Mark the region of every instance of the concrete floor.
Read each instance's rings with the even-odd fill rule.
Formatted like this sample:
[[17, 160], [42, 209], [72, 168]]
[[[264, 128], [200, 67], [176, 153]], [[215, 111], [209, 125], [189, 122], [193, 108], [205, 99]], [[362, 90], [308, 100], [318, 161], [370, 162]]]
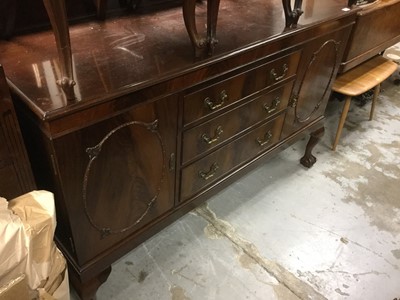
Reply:
[[[203, 206], [188, 214], [137, 248], [115, 264], [108, 280], [98, 291], [98, 300], [146, 300], [277, 299], [381, 299], [392, 300], [400, 296], [400, 86], [393, 84], [394, 79], [399, 78], [398, 73], [384, 83], [373, 121], [368, 121], [370, 103], [363, 107], [352, 106], [336, 152], [330, 150], [343, 102], [332, 101], [328, 106], [325, 137], [313, 150], [319, 161], [310, 169], [303, 168], [298, 162], [304, 151], [306, 140], [297, 143], [211, 199]], [[72, 300], [76, 298], [72, 290]]]

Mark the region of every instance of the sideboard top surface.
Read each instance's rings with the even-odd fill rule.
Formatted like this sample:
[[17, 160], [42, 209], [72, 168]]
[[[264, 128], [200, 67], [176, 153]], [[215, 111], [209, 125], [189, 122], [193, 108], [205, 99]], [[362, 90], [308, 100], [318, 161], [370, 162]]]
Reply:
[[[185, 30], [181, 8], [176, 8], [144, 14], [123, 16], [109, 19], [103, 22], [95, 20], [70, 26], [70, 30], [74, 67], [76, 101], [67, 100], [56, 82], [60, 74], [55, 41], [51, 31], [47, 31], [14, 37], [8, 41], [0, 41], [0, 58], [12, 88], [22, 96], [34, 112], [42, 119], [92, 105], [98, 102], [117, 97], [161, 82], [188, 73], [235, 55], [257, 45], [286, 36], [327, 20], [343, 17], [350, 13], [344, 10], [347, 0], [335, 0], [323, 1], [307, 0], [303, 2], [304, 13], [300, 18], [298, 28], [284, 31], [285, 23], [281, 0], [244, 0], [232, 1], [221, 1], [217, 29], [218, 42], [213, 56], [195, 60], [189, 38]], [[196, 11], [198, 28], [204, 28], [206, 16], [205, 4], [200, 4]], [[175, 89], [194, 84], [192, 77], [189, 83], [178, 83]], [[171, 92], [175, 87], [169, 87]]]

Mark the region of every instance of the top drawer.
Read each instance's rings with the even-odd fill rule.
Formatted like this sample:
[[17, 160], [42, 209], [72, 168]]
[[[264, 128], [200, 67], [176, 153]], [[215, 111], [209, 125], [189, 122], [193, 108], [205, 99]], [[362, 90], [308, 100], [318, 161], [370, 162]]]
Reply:
[[245, 97], [270, 86], [277, 84], [295, 75], [300, 56], [300, 51], [297, 51], [256, 68], [227, 79], [223, 81], [189, 94], [184, 97], [184, 126], [230, 106]]

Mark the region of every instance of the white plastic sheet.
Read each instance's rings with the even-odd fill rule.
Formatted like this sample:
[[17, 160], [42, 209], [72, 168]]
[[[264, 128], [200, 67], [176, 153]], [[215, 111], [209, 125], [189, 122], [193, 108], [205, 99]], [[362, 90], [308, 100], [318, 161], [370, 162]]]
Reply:
[[68, 276], [65, 259], [53, 242], [56, 223], [54, 200], [52, 193], [45, 191], [33, 191], [7, 202], [4, 198], [0, 198], [0, 286], [7, 284], [7, 282], [23, 274], [26, 275], [27, 283], [32, 294], [37, 293], [41, 299], [46, 299], [69, 300], [69, 293]]

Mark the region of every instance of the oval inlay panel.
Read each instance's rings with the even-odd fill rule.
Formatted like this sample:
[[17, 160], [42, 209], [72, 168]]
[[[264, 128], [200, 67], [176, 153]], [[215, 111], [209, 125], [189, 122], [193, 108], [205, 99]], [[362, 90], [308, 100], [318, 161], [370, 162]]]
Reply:
[[[337, 64], [338, 56], [339, 43], [334, 40], [328, 40], [314, 53], [305, 72], [300, 85], [298, 97], [299, 101], [306, 101], [306, 103], [298, 103], [295, 107], [295, 113], [296, 121], [301, 123], [309, 121], [313, 115], [318, 111], [325, 98], [330, 91], [330, 87], [333, 80], [335, 68]], [[301, 107], [301, 111], [299, 111], [298, 107]]]
[[[97, 145], [86, 149], [89, 159], [84, 178], [83, 187], [83, 201], [85, 213], [90, 222], [104, 237], [110, 234], [121, 233], [131, 229], [145, 218], [159, 195], [165, 175], [165, 148], [158, 130], [158, 120], [151, 123], [146, 123], [133, 121], [120, 125], [108, 133]], [[101, 188], [106, 185], [106, 189]]]

